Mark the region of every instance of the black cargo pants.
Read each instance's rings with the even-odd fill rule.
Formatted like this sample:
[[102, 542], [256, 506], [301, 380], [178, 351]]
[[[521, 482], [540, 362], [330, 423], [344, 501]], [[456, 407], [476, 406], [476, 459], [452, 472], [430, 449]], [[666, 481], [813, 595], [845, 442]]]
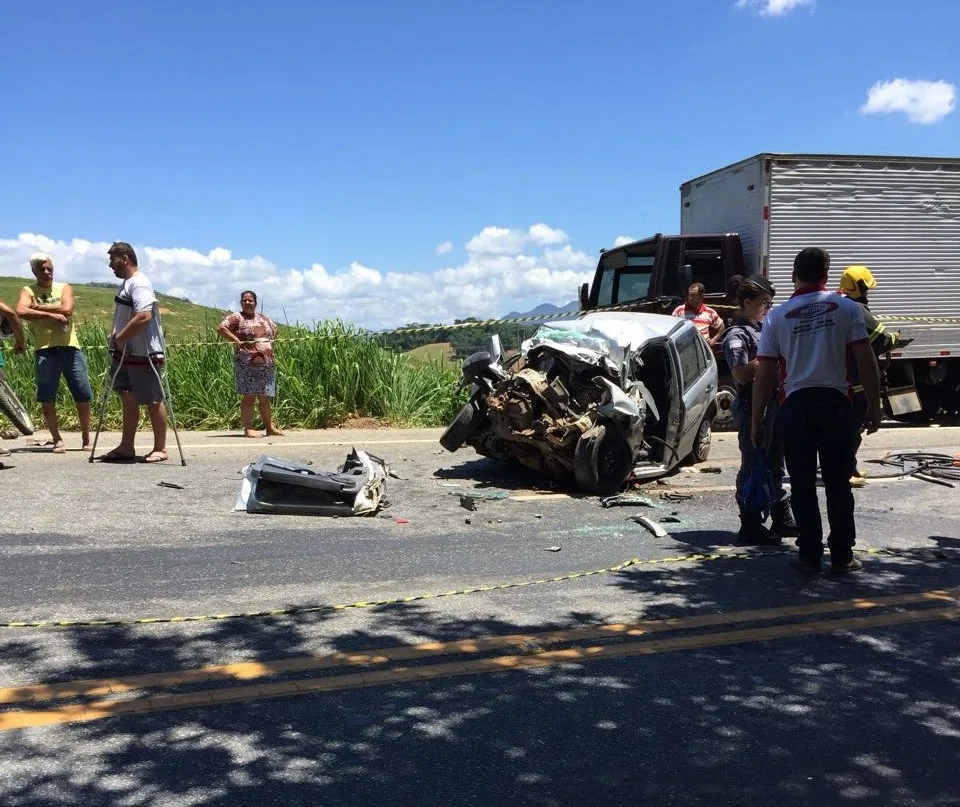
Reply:
[[796, 541], [801, 559], [818, 563], [823, 554], [823, 529], [817, 494], [817, 458], [825, 490], [830, 533], [827, 540], [833, 565], [847, 563], [852, 559], [855, 542], [854, 497], [849, 482], [853, 461], [853, 414], [849, 398], [837, 390], [826, 388], [808, 388], [792, 393], [783, 404], [780, 414], [786, 466], [790, 479], [793, 512], [799, 535]]

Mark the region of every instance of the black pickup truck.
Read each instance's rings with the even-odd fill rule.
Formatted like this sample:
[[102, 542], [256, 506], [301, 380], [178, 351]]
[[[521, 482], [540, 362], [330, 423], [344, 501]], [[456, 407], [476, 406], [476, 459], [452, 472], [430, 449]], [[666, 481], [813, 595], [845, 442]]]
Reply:
[[[580, 290], [580, 308], [583, 312], [610, 306], [622, 306], [622, 310], [651, 313], [670, 314], [685, 297], [689, 283], [699, 281], [705, 286], [705, 303], [718, 311], [725, 321], [731, 318], [736, 308], [736, 299], [728, 293], [728, 285], [734, 276], [746, 274], [743, 250], [739, 236], [734, 234], [686, 235], [669, 235], [657, 234], [649, 238], [602, 251], [592, 284], [583, 284]], [[735, 384], [719, 349], [715, 348], [719, 376], [717, 398], [717, 412], [714, 422], [714, 429], [731, 428], [730, 406], [735, 395]]]

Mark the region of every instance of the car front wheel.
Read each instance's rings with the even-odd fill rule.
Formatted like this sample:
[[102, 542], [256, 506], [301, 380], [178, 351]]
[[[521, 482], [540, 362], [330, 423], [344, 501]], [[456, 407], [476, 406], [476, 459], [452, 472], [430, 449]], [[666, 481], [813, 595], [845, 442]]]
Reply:
[[615, 427], [602, 425], [594, 427], [583, 434], [576, 447], [574, 461], [574, 472], [578, 487], [587, 492], [597, 494], [610, 494], [616, 492], [622, 488], [633, 468], [633, 458], [631, 450], [627, 442]]
[[476, 433], [484, 417], [473, 400], [464, 405], [454, 420], [448, 427], [440, 438], [439, 442], [447, 451], [454, 452], [462, 446], [470, 436]]

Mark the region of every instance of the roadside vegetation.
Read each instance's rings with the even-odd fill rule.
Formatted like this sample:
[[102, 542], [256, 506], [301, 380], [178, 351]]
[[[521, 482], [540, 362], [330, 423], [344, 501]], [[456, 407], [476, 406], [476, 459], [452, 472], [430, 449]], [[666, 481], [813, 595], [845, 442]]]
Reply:
[[[410, 357], [383, 346], [382, 340], [338, 322], [316, 323], [313, 329], [285, 327], [275, 347], [278, 364], [278, 388], [274, 408], [275, 422], [282, 428], [320, 428], [336, 426], [359, 418], [373, 418], [385, 425], [415, 427], [446, 426], [464, 401], [454, 391], [460, 367], [442, 355]], [[206, 320], [180, 332], [174, 339], [167, 326], [169, 379], [178, 428], [215, 430], [240, 428], [238, 398], [234, 388], [231, 348], [215, 334], [216, 316]], [[7, 377], [40, 429], [42, 425], [40, 407], [36, 404], [33, 354], [13, 355], [10, 342], [4, 342]], [[105, 347], [108, 329], [97, 321], [78, 325], [80, 340], [85, 349], [97, 407], [109, 357]], [[58, 406], [62, 427], [71, 431], [78, 427], [66, 384], [61, 384]], [[117, 395], [111, 395], [104, 428], [120, 428], [120, 410]]]

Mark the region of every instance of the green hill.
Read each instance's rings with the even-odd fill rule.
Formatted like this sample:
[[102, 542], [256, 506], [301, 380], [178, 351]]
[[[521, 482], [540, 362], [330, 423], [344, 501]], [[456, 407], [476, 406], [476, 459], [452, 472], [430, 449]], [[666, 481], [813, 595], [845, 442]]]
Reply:
[[[213, 328], [227, 312], [163, 294], [158, 294], [163, 325], [167, 339], [171, 342], [188, 341], [202, 333], [209, 337]], [[89, 323], [96, 324], [109, 331], [114, 309], [114, 298], [119, 284], [91, 284], [77, 283], [72, 285], [75, 298], [75, 317], [78, 323]], [[0, 300], [14, 307], [21, 288], [28, 282], [26, 278], [10, 277], [0, 277]]]

